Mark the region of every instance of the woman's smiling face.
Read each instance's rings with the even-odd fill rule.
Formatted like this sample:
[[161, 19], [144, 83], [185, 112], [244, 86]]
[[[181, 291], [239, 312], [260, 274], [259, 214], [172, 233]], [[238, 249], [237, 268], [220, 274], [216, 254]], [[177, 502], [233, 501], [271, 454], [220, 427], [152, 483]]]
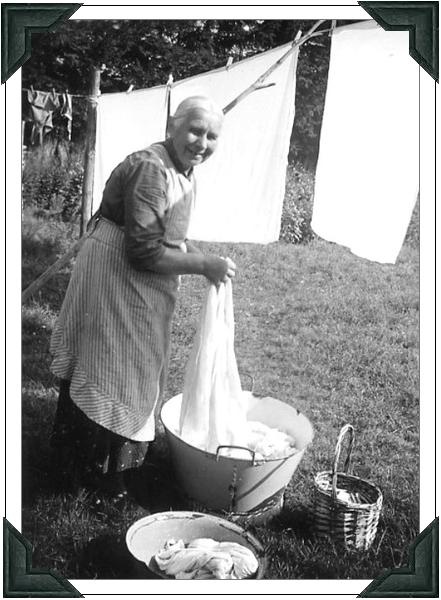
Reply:
[[216, 148], [222, 125], [222, 116], [203, 108], [195, 107], [189, 111], [186, 115], [172, 121], [171, 126], [171, 138], [177, 157], [185, 169], [189, 169], [203, 162], [212, 155]]

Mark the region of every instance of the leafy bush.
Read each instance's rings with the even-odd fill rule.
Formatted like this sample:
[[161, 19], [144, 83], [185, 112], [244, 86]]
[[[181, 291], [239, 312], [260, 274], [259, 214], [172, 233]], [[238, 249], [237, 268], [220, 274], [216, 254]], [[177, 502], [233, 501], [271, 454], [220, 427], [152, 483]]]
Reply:
[[289, 164], [287, 170], [285, 194], [282, 213], [281, 228], [279, 239], [289, 243], [303, 243], [311, 240], [314, 236], [310, 226], [312, 215], [312, 208], [314, 184], [314, 178], [313, 174], [302, 167]]
[[83, 175], [83, 148], [77, 146], [69, 147], [48, 140], [44, 145], [28, 149], [24, 157], [22, 184], [23, 207], [33, 209], [37, 216], [39, 210], [42, 215], [59, 217], [64, 221], [75, 222], [79, 220], [81, 209], [81, 199]]

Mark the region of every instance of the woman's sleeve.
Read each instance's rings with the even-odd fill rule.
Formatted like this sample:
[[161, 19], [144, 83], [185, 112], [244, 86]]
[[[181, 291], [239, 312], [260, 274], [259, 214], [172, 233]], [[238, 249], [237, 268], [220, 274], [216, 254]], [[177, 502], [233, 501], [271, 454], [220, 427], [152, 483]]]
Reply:
[[152, 158], [144, 158], [129, 167], [124, 179], [125, 231], [126, 250], [129, 262], [136, 270], [149, 270], [164, 253], [165, 249], [163, 242], [165, 230], [164, 217], [167, 206], [166, 189], [166, 177], [165, 170], [159, 161]]

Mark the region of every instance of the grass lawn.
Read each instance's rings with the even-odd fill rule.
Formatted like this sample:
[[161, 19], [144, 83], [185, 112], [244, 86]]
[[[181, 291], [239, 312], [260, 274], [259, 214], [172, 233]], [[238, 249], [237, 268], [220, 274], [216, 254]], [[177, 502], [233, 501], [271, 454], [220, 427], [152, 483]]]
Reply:
[[[236, 326], [235, 349], [240, 373], [253, 376], [255, 393], [270, 395], [295, 406], [311, 420], [316, 434], [286, 491], [283, 511], [265, 526], [251, 526], [251, 530], [265, 545], [268, 557], [267, 579], [305, 578], [372, 579], [386, 570], [406, 563], [409, 545], [419, 532], [419, 448], [419, 251], [406, 245], [395, 265], [382, 265], [357, 258], [346, 249], [317, 239], [305, 245], [277, 243], [266, 246], [252, 245], [200, 244], [205, 248], [232, 258], [239, 268], [233, 287]], [[69, 276], [67, 268], [23, 308], [23, 534], [33, 545], [33, 566], [39, 569], [54, 569], [69, 579], [132, 578], [132, 566], [124, 546], [124, 535], [131, 522], [151, 512], [187, 508], [174, 486], [167, 448], [160, 425], [145, 477], [145, 488], [138, 497], [116, 505], [103, 495], [84, 490], [74, 495], [57, 490], [53, 485], [48, 440], [56, 404], [56, 382], [49, 370], [48, 340]], [[354, 474], [375, 482], [384, 492], [384, 505], [376, 539], [370, 551], [349, 553], [316, 539], [308, 521], [313, 477], [319, 471], [330, 468], [338, 432], [347, 421], [355, 427]], [[205, 291], [204, 278], [184, 276], [172, 332], [172, 352], [165, 400], [182, 391], [184, 372]], [[64, 232], [30, 219], [23, 239], [24, 285], [36, 277], [40, 259], [42, 269], [70, 243]]]

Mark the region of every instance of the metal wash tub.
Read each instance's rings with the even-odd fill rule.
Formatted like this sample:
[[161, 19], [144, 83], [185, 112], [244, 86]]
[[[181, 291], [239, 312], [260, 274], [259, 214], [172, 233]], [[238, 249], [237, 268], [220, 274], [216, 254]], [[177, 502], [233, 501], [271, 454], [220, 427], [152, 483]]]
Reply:
[[307, 448], [313, 438], [313, 429], [309, 420], [295, 408], [272, 397], [259, 397], [248, 391], [243, 392], [247, 408], [247, 417], [249, 421], [259, 421], [270, 427], [282, 429], [296, 440], [296, 446], [291, 454], [281, 458], [258, 460], [253, 451], [244, 448], [238, 453], [239, 459], [230, 455], [234, 447], [220, 445], [215, 453], [207, 452], [185, 442], [178, 434], [179, 419], [182, 394], [177, 395], [165, 403], [161, 411], [161, 419], [164, 426], [176, 477], [179, 484], [188, 498], [212, 510], [239, 515], [261, 515], [278, 512], [283, 504], [283, 494]]

